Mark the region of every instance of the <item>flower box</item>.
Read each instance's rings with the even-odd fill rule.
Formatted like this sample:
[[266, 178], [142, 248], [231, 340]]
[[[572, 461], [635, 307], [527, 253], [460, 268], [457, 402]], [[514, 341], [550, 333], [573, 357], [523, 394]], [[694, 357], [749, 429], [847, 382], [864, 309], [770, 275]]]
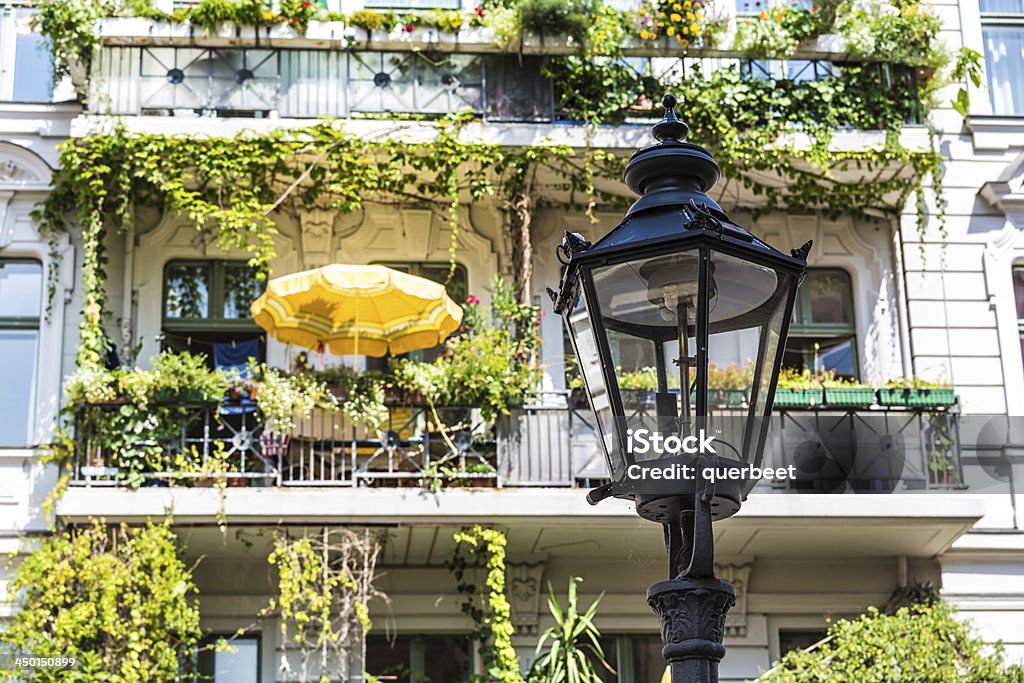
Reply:
[[774, 399], [774, 407], [779, 408], [811, 408], [822, 403], [823, 399], [823, 394], [822, 390], [817, 388], [809, 389], [801, 389], [783, 388], [779, 387], [776, 391]]
[[932, 387], [930, 388], [884, 388], [878, 390], [878, 401], [881, 406], [935, 407], [946, 407], [956, 404], [955, 390], [951, 387]]
[[873, 405], [876, 399], [876, 392], [874, 388], [870, 387], [862, 387], [847, 386], [843, 387], [825, 387], [824, 392], [825, 404], [836, 407], [867, 407]]
[[746, 391], [741, 389], [709, 389], [708, 394], [708, 400], [710, 405], [718, 408], [735, 407], [740, 407], [746, 405], [748, 400]]

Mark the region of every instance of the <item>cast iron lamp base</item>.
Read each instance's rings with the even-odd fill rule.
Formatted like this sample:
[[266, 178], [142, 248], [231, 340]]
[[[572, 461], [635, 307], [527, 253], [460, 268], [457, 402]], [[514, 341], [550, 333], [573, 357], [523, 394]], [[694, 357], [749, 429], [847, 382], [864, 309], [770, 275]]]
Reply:
[[718, 664], [727, 651], [723, 643], [727, 611], [735, 604], [735, 588], [731, 583], [717, 578], [692, 578], [681, 577], [652, 584], [647, 592], [648, 603], [659, 618], [664, 645], [663, 654], [669, 664], [672, 683], [718, 683]]

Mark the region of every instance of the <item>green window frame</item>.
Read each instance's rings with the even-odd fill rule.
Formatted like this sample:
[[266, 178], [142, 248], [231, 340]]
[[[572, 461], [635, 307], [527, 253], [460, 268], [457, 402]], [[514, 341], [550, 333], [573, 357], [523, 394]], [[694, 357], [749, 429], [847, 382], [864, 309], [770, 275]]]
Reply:
[[850, 272], [837, 268], [809, 268], [805, 280], [799, 289], [789, 332], [784, 364], [791, 367], [809, 368], [816, 372], [824, 365], [826, 370], [835, 368], [839, 375], [858, 379], [860, 372], [857, 348], [857, 332], [852, 279]]
[[408, 273], [441, 284], [445, 284], [449, 297], [458, 304], [465, 304], [469, 294], [468, 287], [468, 271], [464, 265], [456, 263], [455, 270], [449, 280], [448, 276], [451, 267], [449, 262], [421, 261], [378, 261], [375, 265], [381, 265], [397, 271]]
[[[248, 306], [264, 289], [265, 283], [257, 277], [258, 272], [241, 260], [181, 259], [169, 261], [164, 267], [162, 301], [162, 348], [206, 354], [212, 368], [214, 344], [260, 339], [260, 361], [265, 357], [265, 333], [250, 317]], [[229, 304], [234, 307], [236, 315], [226, 315]], [[241, 286], [231, 287], [231, 278], [237, 278]]]

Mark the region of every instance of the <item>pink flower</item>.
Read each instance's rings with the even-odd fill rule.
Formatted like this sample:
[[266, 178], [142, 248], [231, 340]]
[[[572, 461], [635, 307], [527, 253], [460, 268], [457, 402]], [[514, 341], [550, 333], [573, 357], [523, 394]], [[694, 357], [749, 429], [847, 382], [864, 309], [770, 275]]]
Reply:
[[470, 305], [477, 305], [481, 302], [475, 295], [469, 294], [467, 298], [466, 303]]

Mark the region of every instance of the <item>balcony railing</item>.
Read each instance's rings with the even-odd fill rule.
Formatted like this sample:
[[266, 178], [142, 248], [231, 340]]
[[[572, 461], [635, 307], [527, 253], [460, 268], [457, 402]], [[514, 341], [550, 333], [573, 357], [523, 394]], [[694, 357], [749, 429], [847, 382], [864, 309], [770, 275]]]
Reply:
[[[373, 432], [345, 420], [339, 412], [316, 411], [286, 435], [266, 433], [253, 404], [186, 404], [175, 407], [187, 418], [178, 422], [177, 432], [156, 441], [127, 442], [118, 434], [116, 448], [94, 428], [98, 411], [119, 411], [118, 405], [83, 406], [77, 424], [73, 484], [89, 486], [125, 486], [125, 468], [146, 448], [162, 454], [142, 472], [143, 485], [208, 485], [219, 477], [234, 486], [529, 486], [588, 487], [606, 480], [608, 475], [589, 409], [575, 404], [566, 393], [551, 392], [540, 395], [490, 425], [476, 421], [473, 408], [438, 408], [445, 430], [437, 430], [431, 409], [420, 405], [390, 405], [388, 424]], [[764, 458], [766, 467], [796, 467], [797, 477], [783, 483], [758, 484], [761, 492], [785, 489], [797, 492], [877, 492], [962, 488], [963, 476], [956, 409], [874, 408], [779, 411], [773, 416]], [[209, 467], [216, 457], [222, 465], [219, 469]], [[724, 408], [719, 414], [737, 413], [736, 409]]]
[[[571, 118], [557, 108], [558, 96], [556, 85], [542, 73], [543, 58], [535, 55], [475, 54], [466, 52], [294, 49], [264, 48], [123, 46], [105, 45], [94, 64], [93, 93], [88, 102], [93, 114], [278, 118], [351, 117], [396, 114], [442, 115], [467, 109], [493, 122], [552, 122]], [[842, 68], [829, 61], [812, 59], [781, 61], [710, 57], [626, 57], [622, 64], [640, 76], [674, 83], [696, 69], [706, 74], [719, 68], [736, 67], [749, 79], [803, 82], [835, 77]], [[913, 70], [896, 71], [878, 64], [882, 81], [916, 93]], [[632, 114], [646, 118], [651, 112], [638, 107]]]

